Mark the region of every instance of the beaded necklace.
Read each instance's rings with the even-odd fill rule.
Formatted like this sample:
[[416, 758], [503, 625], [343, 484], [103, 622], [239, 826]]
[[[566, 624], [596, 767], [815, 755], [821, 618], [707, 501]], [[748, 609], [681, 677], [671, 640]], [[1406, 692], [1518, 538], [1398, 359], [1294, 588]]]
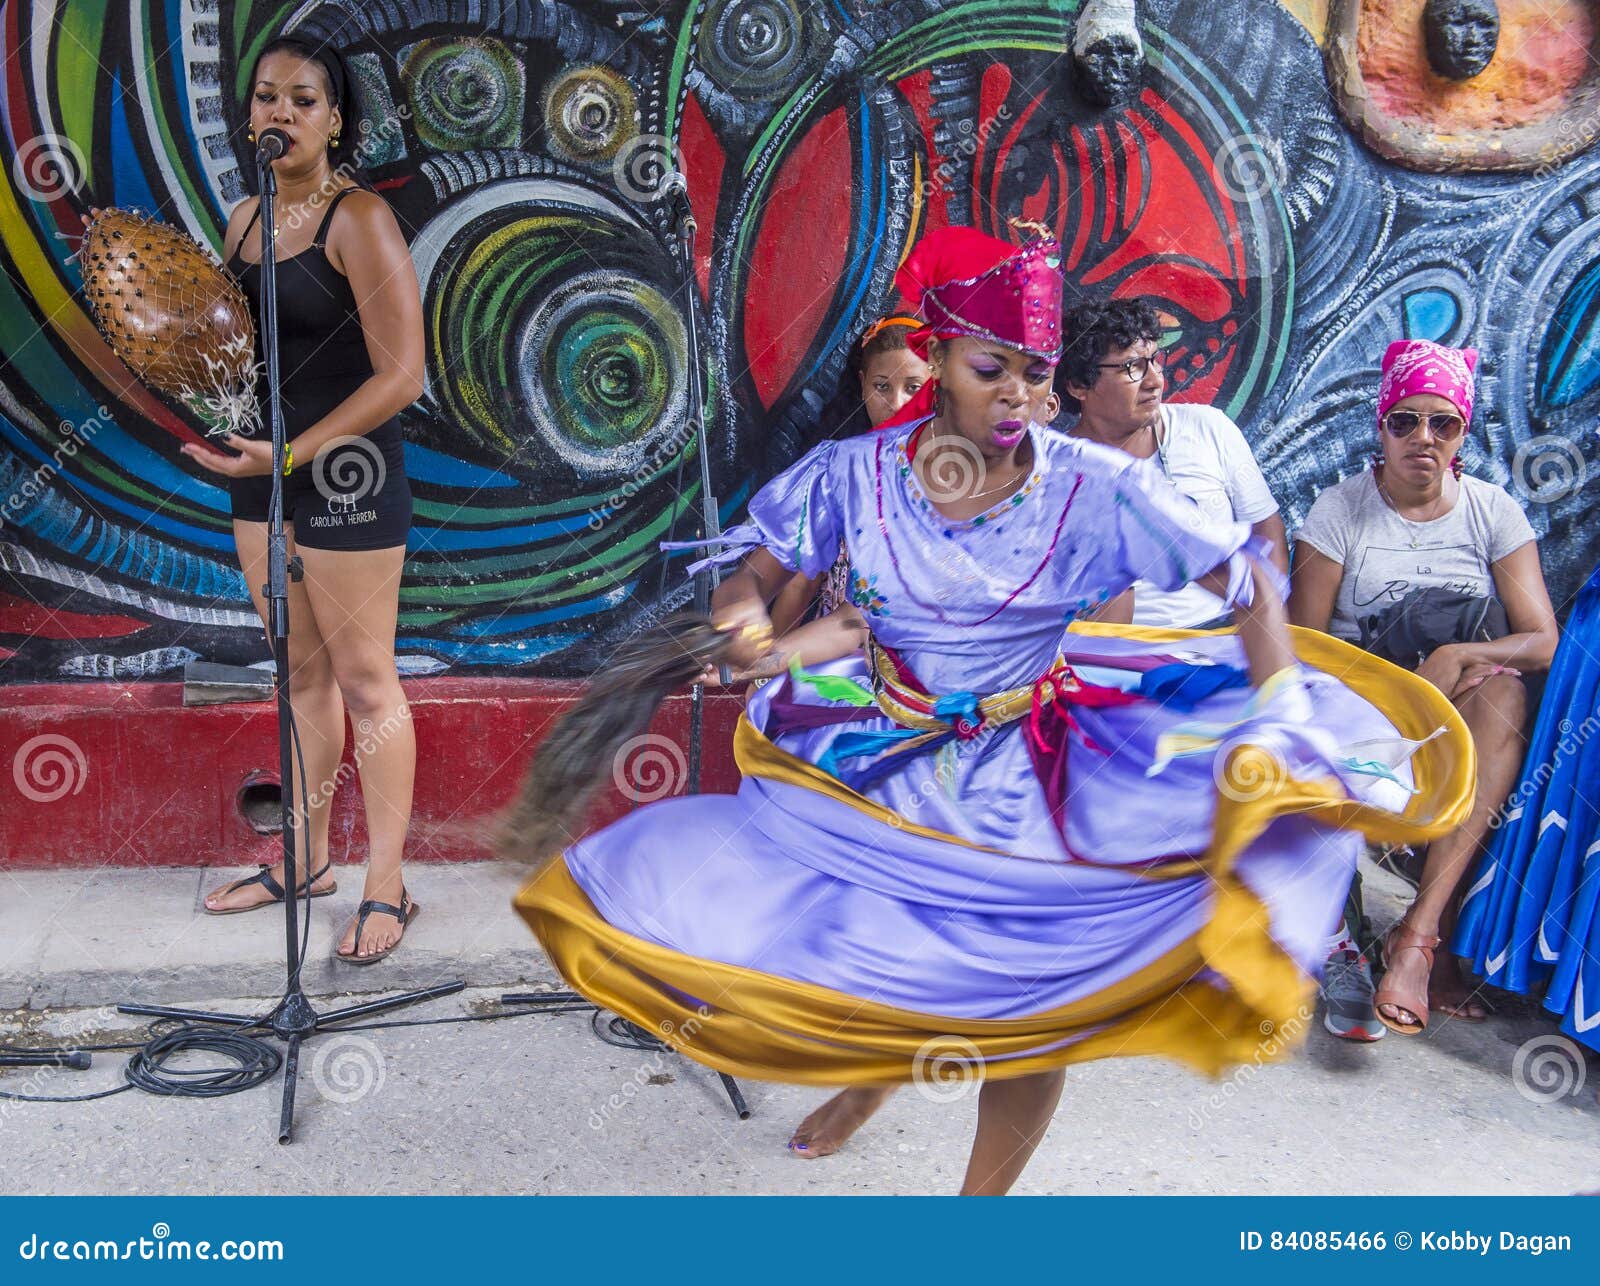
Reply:
[[[981, 619], [968, 622], [955, 622], [939, 602], [926, 603], [913, 592], [890, 531], [885, 506], [886, 453], [889, 444], [880, 440], [874, 457], [876, 514], [878, 525], [891, 566], [907, 597], [935, 614], [941, 622], [959, 624], [967, 628], [984, 625], [996, 618], [1039, 579], [1055, 554], [1069, 512], [1084, 481], [1080, 473], [1063, 507], [1048, 547], [1038, 565], [1024, 581], [1009, 592], [999, 606]], [[1043, 470], [1036, 468], [1027, 486], [989, 513], [963, 522], [950, 522], [943, 530], [944, 537], [952, 539], [958, 529], [973, 529], [992, 521], [995, 514], [1015, 507], [1044, 480]], [[898, 472], [903, 485], [926, 512], [938, 513], [916, 483], [907, 449], [911, 434], [907, 434], [894, 444], [899, 464]], [[981, 574], [965, 576], [966, 582], [992, 585], [992, 579]], [[953, 544], [951, 550], [970, 565], [972, 557]], [[1039, 447], [1035, 442], [1035, 460], [1037, 465]], [[923, 421], [912, 433], [922, 428], [928, 421]], [[952, 573], [954, 565], [947, 565]]]

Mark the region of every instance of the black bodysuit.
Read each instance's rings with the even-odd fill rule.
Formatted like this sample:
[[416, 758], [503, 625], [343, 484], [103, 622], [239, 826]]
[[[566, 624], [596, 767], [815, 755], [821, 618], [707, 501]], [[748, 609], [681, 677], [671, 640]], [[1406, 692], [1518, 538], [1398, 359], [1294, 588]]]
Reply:
[[[333, 267], [326, 253], [326, 233], [346, 188], [333, 197], [309, 248], [276, 262], [281, 404], [286, 436], [289, 441], [328, 414], [373, 374], [354, 294], [347, 278]], [[284, 484], [284, 518], [292, 523], [295, 545], [334, 550], [373, 550], [405, 545], [411, 522], [412, 500], [404, 465], [402, 436], [398, 420], [393, 417], [368, 432], [324, 447], [314, 459], [295, 460]], [[271, 477], [230, 478], [232, 516], [242, 521], [267, 522]], [[261, 288], [260, 264], [247, 262], [236, 250], [228, 265], [237, 276], [258, 319]], [[268, 413], [265, 375], [256, 386], [264, 424]], [[245, 229], [245, 237], [259, 217], [259, 206]], [[261, 360], [259, 333], [256, 357]]]

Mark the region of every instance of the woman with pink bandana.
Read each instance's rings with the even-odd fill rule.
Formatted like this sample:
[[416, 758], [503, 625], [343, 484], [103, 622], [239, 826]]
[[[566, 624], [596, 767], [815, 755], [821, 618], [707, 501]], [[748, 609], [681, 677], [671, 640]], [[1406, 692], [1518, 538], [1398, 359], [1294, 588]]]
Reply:
[[[1523, 755], [1526, 700], [1522, 675], [1548, 669], [1559, 636], [1532, 529], [1517, 502], [1500, 486], [1463, 474], [1458, 452], [1472, 419], [1476, 354], [1419, 339], [1391, 343], [1383, 359], [1378, 409], [1379, 448], [1371, 468], [1321, 493], [1297, 534], [1291, 622], [1358, 643], [1385, 609], [1429, 588], [1500, 601], [1510, 632], [1499, 638], [1452, 642], [1436, 647], [1414, 669], [1451, 699], [1471, 731], [1477, 752], [1477, 802], [1463, 826], [1430, 844], [1416, 900], [1382, 942], [1387, 974], [1372, 1001], [1381, 1025], [1404, 1035], [1422, 1032], [1431, 1010], [1478, 1022], [1486, 1013], [1467, 989], [1454, 956], [1434, 953], [1453, 924], [1463, 877], [1479, 856], [1492, 817], [1515, 783]], [[1349, 1030], [1339, 1030], [1330, 1011], [1329, 1029], [1354, 1039], [1375, 1039], [1383, 1028], [1353, 1020]], [[1349, 967], [1365, 967], [1356, 950], [1348, 947]]]

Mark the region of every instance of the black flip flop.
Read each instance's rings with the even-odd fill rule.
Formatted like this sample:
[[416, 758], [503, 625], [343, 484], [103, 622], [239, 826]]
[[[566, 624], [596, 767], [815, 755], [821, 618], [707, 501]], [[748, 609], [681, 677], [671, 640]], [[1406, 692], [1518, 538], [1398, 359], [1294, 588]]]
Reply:
[[[285, 896], [284, 888], [271, 874], [271, 865], [262, 865], [256, 875], [236, 881], [221, 891], [222, 896], [253, 884], [259, 884], [271, 895], [271, 901], [244, 907], [213, 909], [202, 904], [206, 915], [228, 915], [244, 913], [283, 903]], [[307, 881], [308, 885], [314, 884], [331, 870], [331, 862], [326, 864]], [[333, 886], [325, 890], [309, 892], [312, 898], [329, 896], [338, 890], [336, 881]]]
[[[364, 966], [376, 963], [391, 954], [403, 941], [406, 928], [418, 916], [421, 908], [402, 887], [402, 905], [398, 907], [372, 899], [365, 900], [359, 904], [352, 953], [348, 955], [341, 954], [335, 946], [334, 958], [347, 964]], [[361, 933], [368, 918], [374, 911], [396, 917], [401, 929], [401, 935], [389, 946], [371, 955], [365, 956], [359, 955]]]

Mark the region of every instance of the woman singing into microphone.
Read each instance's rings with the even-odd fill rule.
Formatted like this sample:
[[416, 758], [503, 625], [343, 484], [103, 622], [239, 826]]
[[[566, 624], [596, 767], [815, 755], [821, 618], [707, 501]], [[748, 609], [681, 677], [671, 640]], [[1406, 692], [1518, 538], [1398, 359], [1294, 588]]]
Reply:
[[[370, 840], [370, 859], [361, 903], [338, 945], [336, 959], [371, 964], [394, 950], [418, 908], [404, 890], [401, 863], [412, 803], [416, 745], [394, 658], [399, 589], [412, 510], [397, 416], [423, 389], [424, 346], [418, 281], [404, 237], [388, 204], [366, 185], [353, 151], [359, 114], [351, 76], [336, 49], [288, 36], [268, 43], [253, 68], [248, 138], [254, 142], [271, 129], [287, 135], [287, 148], [273, 164], [277, 187], [273, 211], [278, 306], [280, 394], [289, 455], [283, 484], [284, 526], [305, 577], [288, 585], [292, 704], [300, 738], [309, 808], [309, 852], [298, 876], [311, 872], [311, 897], [335, 891], [328, 850], [329, 810], [343, 751], [347, 710], [357, 731], [357, 760]], [[264, 621], [271, 449], [266, 438], [230, 438], [225, 452], [196, 444], [184, 448], [197, 463], [228, 478], [237, 552], [253, 600]], [[225, 235], [224, 258], [259, 311], [263, 236], [259, 196], [234, 209]], [[215, 890], [204, 899], [208, 912], [227, 915], [281, 902], [286, 893], [281, 863]]]

